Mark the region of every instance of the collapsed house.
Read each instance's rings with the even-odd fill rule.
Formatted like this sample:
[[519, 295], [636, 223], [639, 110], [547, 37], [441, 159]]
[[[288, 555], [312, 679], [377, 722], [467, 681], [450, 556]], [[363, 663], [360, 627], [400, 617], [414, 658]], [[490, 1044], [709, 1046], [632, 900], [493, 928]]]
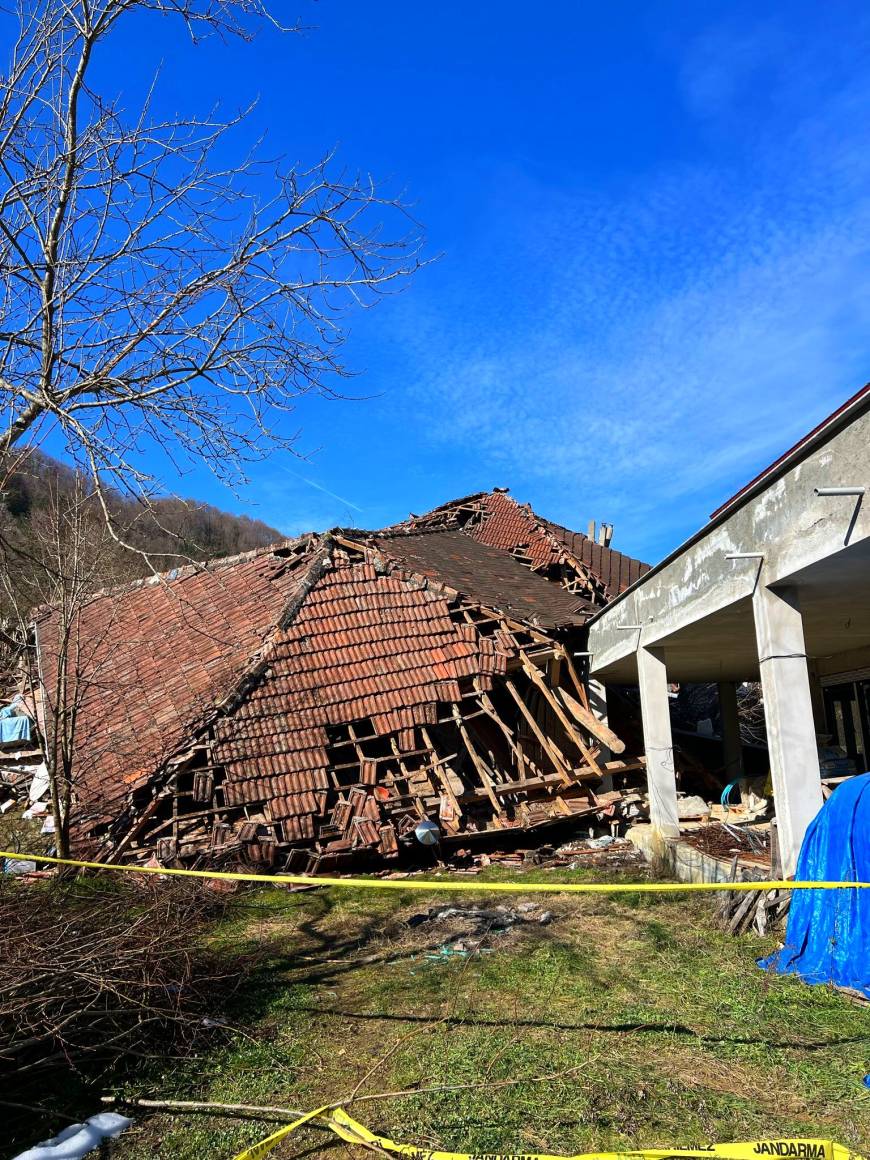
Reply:
[[[641, 575], [647, 567], [587, 537], [542, 520], [499, 490], [464, 498], [380, 532], [336, 530], [202, 566], [188, 567], [92, 597], [74, 623], [75, 684], [66, 695], [75, 700], [73, 845], [88, 856], [160, 862], [258, 865], [310, 872], [336, 869], [359, 857], [395, 859], [427, 831], [445, 843], [468, 843], [480, 835], [527, 830], [613, 811], [612, 774], [643, 767], [619, 756], [624, 744], [591, 711], [576, 660], [587, 618]], [[34, 626], [46, 730], [57, 715], [48, 691], [58, 686], [58, 613], [48, 609]]]

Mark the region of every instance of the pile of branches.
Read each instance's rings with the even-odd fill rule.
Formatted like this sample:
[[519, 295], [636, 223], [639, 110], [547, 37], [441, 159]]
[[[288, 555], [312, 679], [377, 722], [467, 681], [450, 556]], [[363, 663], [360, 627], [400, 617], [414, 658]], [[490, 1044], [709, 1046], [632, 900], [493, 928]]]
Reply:
[[144, 1056], [188, 1049], [211, 1022], [206, 1016], [232, 981], [205, 947], [204, 932], [221, 903], [198, 886], [161, 882], [149, 886], [101, 889], [95, 885], [57, 882], [33, 887], [0, 880], [0, 1076], [22, 1078], [58, 1065], [82, 1071]]

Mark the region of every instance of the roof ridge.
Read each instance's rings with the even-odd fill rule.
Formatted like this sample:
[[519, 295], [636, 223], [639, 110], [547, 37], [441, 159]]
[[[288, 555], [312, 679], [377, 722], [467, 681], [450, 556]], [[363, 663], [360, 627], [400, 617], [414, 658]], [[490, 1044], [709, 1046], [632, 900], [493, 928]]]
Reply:
[[222, 698], [213, 702], [197, 729], [206, 727], [212, 718], [230, 710], [244, 698], [269, 665], [279, 634], [283, 633], [292, 624], [313, 588], [332, 565], [331, 554], [336, 543], [327, 532], [312, 550], [304, 574], [300, 576], [294, 590], [288, 597], [280, 614], [256, 651], [249, 659], [247, 667], [237, 677], [233, 688]]

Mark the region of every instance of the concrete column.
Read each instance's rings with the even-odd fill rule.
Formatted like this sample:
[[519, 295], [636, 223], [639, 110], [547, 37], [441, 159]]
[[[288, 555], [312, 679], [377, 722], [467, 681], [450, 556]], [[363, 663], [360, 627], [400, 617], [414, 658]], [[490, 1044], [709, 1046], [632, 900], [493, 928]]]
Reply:
[[718, 687], [721, 727], [726, 784], [743, 777], [743, 760], [738, 711], [737, 687], [735, 682], [719, 682]]
[[793, 875], [801, 844], [808, 825], [821, 807], [822, 797], [813, 710], [801, 613], [796, 589], [771, 589], [759, 583], [752, 599], [766, 721], [769, 753], [784, 875]]
[[[608, 723], [606, 687], [598, 681], [590, 678], [587, 683], [587, 691], [590, 711], [604, 724]], [[613, 775], [609, 773], [603, 777], [601, 788], [605, 793], [613, 789]], [[602, 763], [611, 760], [612, 754], [608, 747], [600, 743], [600, 759]]]
[[816, 734], [829, 732], [825, 709], [823, 688], [814, 662], [808, 662], [809, 680]]
[[640, 647], [637, 651], [638, 681], [640, 690], [650, 808], [650, 819], [653, 825], [664, 837], [675, 837], [679, 835], [676, 784], [666, 668], [663, 649]]

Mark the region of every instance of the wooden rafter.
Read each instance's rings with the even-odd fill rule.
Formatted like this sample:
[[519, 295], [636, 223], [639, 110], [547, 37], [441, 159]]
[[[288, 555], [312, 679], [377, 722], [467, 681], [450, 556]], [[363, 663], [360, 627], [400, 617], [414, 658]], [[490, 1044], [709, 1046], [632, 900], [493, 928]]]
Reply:
[[486, 792], [496, 812], [496, 822], [501, 819], [502, 808], [494, 791], [494, 784], [487, 769], [478, 754], [469, 735], [464, 721], [457, 705], [452, 705], [453, 716], [461, 737]]
[[429, 747], [432, 754], [435, 759], [430, 768], [456, 811], [457, 818], [461, 818], [463, 814], [462, 808], [450, 783], [448, 772], [442, 772], [441, 766], [446, 765], [446, 761], [438, 758], [437, 750], [425, 726], [421, 726], [420, 732], [425, 742]]
[[510, 679], [506, 679], [504, 684], [509, 693], [515, 701], [539, 743], [550, 758], [563, 783], [570, 784], [576, 779], [572, 777], [567, 759], [560, 752], [554, 742], [549, 739], [543, 732], [517, 689]]
[[604, 723], [587, 710], [564, 688], [558, 688], [554, 690], [555, 695], [581, 726], [594, 736], [600, 742], [616, 754], [622, 753], [625, 748], [624, 742]]
[[604, 771], [598, 766], [595, 754], [587, 745], [558, 701], [541, 673], [522, 650], [520, 654], [523, 664], [523, 668], [529, 677], [539, 690], [565, 729], [569, 738], [577, 745], [587, 763], [599, 776], [604, 777]]

